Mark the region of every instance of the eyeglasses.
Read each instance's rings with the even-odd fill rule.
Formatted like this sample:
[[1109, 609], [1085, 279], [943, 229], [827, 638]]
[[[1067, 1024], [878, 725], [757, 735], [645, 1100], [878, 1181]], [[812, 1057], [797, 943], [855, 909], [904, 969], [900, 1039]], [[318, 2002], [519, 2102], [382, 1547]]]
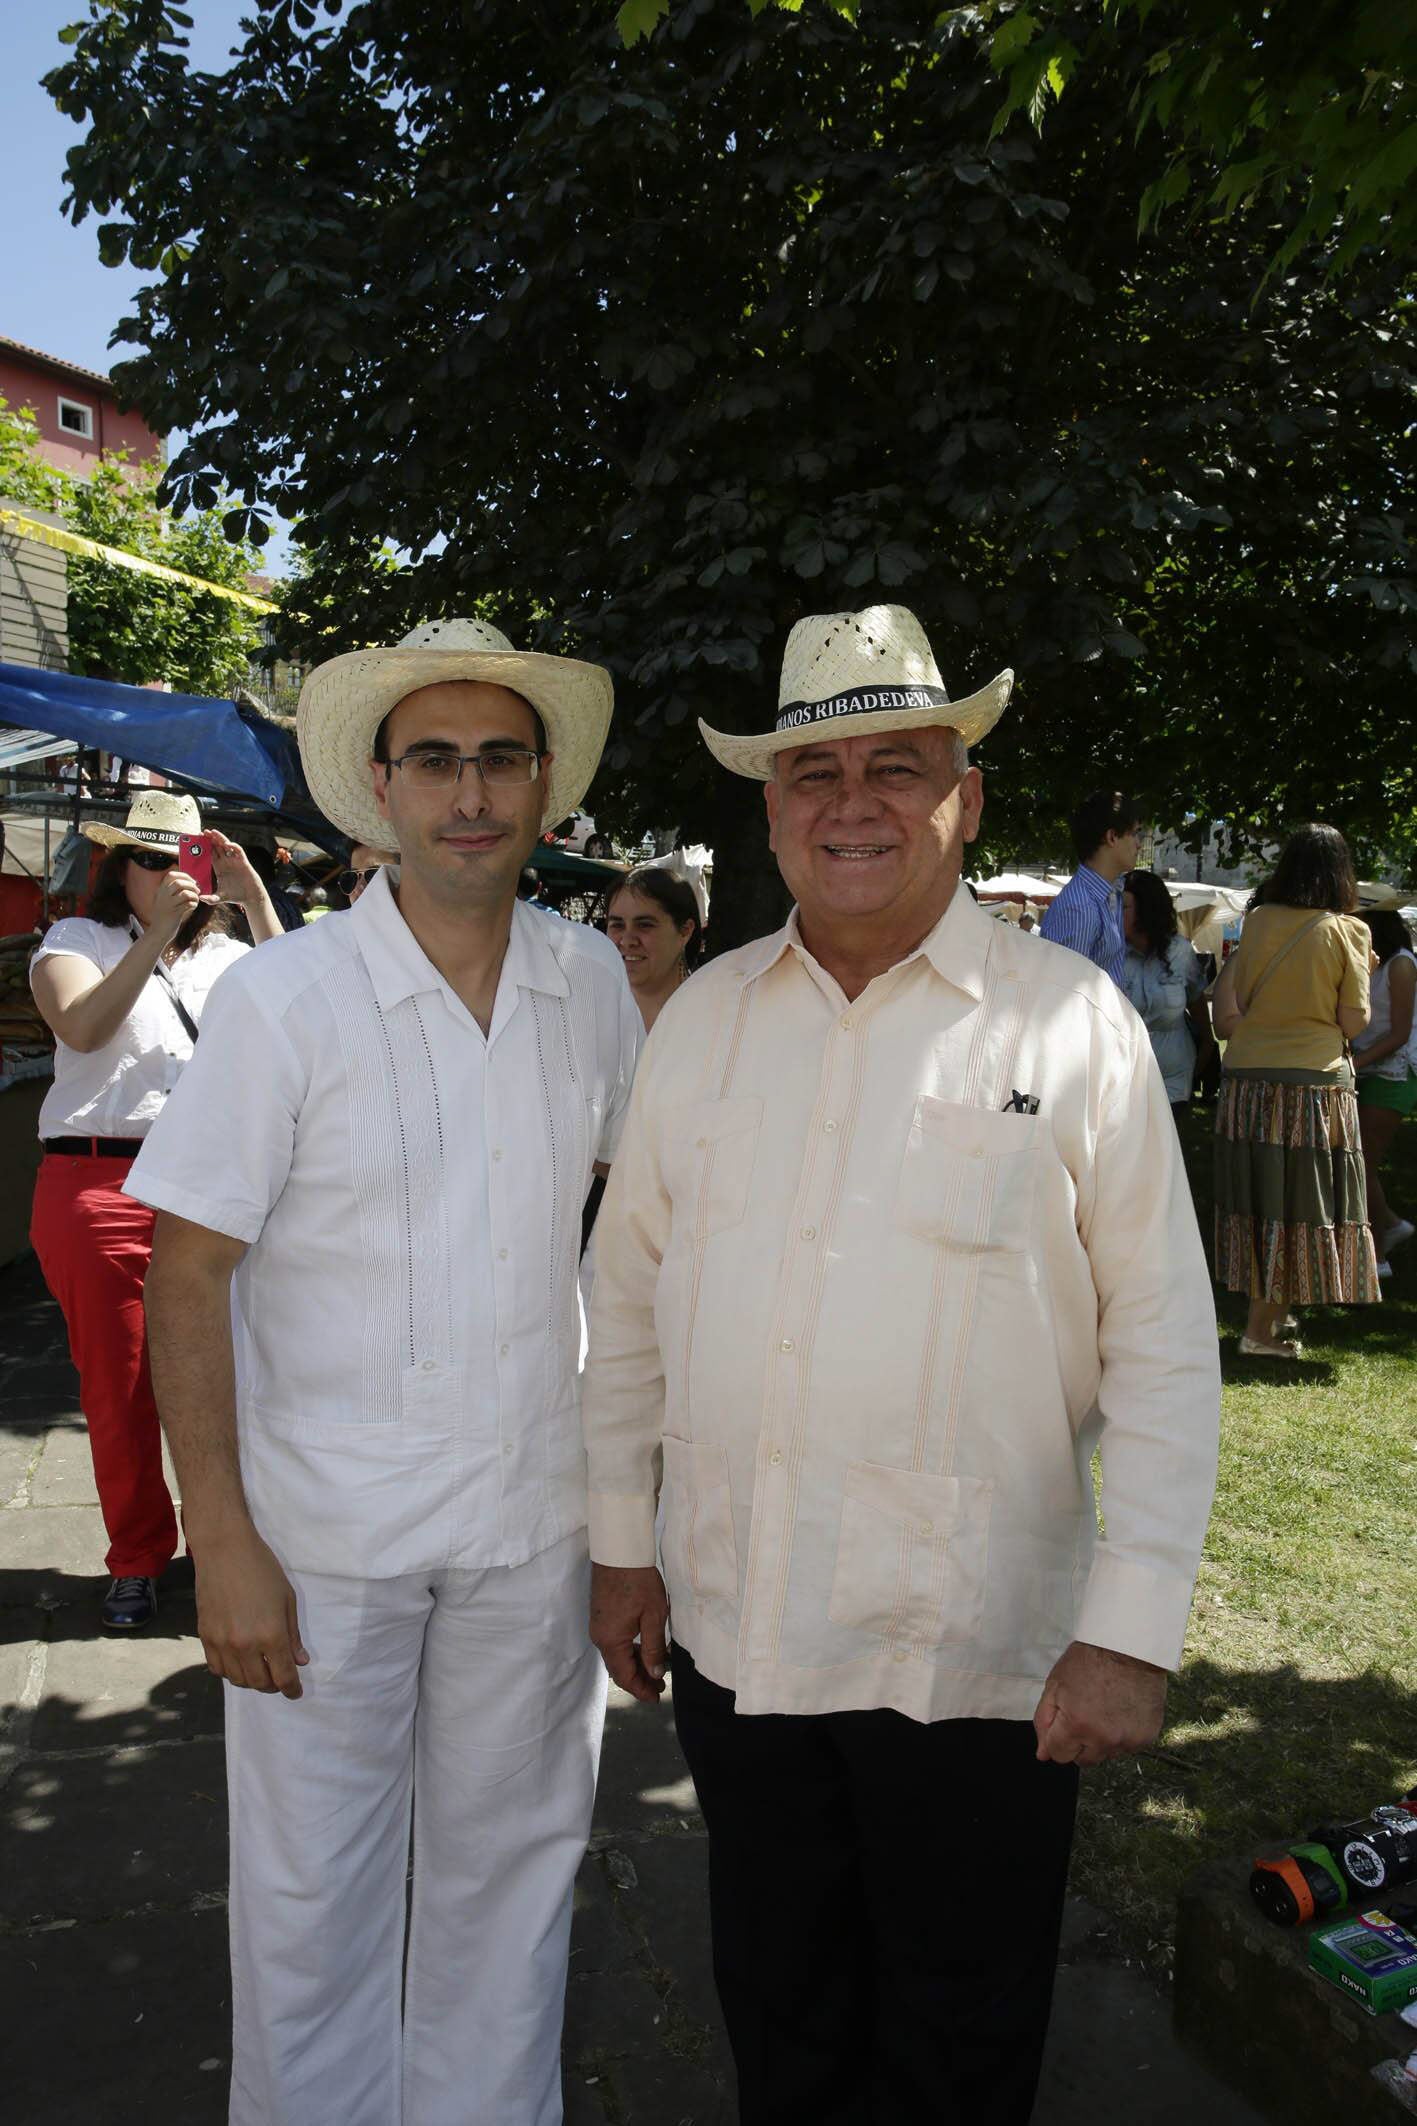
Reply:
[[368, 884], [377, 875], [378, 865], [361, 870], [347, 869], [340, 873], [336, 882], [341, 893], [348, 897], [358, 889]]
[[470, 756], [444, 749], [413, 749], [387, 763], [390, 768], [400, 768], [415, 786], [430, 788], [452, 788], [460, 782], [465, 767], [473, 766], [486, 786], [499, 787], [525, 786], [535, 781], [543, 755], [529, 748], [493, 748]]
[[175, 854], [149, 849], [130, 847], [125, 851], [128, 861], [149, 872], [162, 873], [176, 868], [179, 859]]

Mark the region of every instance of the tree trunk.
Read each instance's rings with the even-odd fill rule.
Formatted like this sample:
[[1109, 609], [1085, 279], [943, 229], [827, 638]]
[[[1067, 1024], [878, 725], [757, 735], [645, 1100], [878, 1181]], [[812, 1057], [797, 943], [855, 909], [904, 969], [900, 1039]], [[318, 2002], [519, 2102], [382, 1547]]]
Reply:
[[707, 949], [713, 956], [780, 928], [791, 904], [769, 846], [761, 784], [718, 768], [708, 802], [696, 811], [696, 823], [702, 822], [702, 839], [713, 849], [714, 861]]

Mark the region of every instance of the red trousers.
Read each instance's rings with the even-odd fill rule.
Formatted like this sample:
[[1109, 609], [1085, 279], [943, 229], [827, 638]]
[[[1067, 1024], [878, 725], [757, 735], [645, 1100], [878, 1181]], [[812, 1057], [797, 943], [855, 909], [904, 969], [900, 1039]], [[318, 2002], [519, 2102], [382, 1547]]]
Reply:
[[110, 1545], [106, 1560], [110, 1575], [159, 1575], [177, 1550], [177, 1523], [162, 1464], [161, 1437], [146, 1348], [143, 1284], [151, 1253], [154, 1212], [122, 1194], [131, 1160], [46, 1153], [37, 1176], [30, 1236], [49, 1288], [64, 1314], [87, 1426], [97, 1488]]

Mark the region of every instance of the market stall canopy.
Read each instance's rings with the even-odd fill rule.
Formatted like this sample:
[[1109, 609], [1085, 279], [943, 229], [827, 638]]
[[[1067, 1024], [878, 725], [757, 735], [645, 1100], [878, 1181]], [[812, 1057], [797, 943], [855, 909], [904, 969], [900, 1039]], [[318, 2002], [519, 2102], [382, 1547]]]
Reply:
[[986, 880], [971, 881], [980, 900], [1051, 901], [1061, 889], [1061, 882], [1055, 882], [1025, 873], [1006, 871]]
[[588, 890], [619, 884], [629, 867], [623, 863], [611, 860], [586, 858], [560, 846], [542, 843], [534, 848], [527, 860], [527, 866], [536, 871], [540, 878], [561, 883], [571, 882]]
[[284, 730], [231, 701], [181, 695], [37, 668], [0, 663], [0, 722], [22, 728], [27, 734], [48, 733], [210, 789], [257, 799], [270, 807], [280, 807], [288, 784], [299, 781], [293, 743]]

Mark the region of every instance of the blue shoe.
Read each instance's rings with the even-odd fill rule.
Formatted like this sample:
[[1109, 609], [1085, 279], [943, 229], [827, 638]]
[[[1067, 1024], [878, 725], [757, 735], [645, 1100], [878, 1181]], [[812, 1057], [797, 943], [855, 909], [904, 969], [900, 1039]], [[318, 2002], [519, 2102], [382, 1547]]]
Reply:
[[150, 1576], [125, 1575], [112, 1578], [101, 1608], [101, 1624], [106, 1630], [135, 1631], [150, 1623], [157, 1613], [156, 1580]]

